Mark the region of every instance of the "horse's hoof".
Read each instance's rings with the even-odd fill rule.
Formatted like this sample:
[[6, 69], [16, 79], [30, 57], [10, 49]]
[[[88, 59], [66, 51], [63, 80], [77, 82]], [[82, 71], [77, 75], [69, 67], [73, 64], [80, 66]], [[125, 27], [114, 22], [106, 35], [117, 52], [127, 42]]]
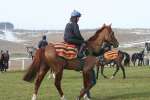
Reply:
[[35, 94], [34, 93], [31, 100], [37, 100], [37, 95]]
[[108, 77], [106, 76], [103, 77], [106, 79], [108, 79]]
[[63, 95], [60, 100], [65, 100], [67, 99], [63, 96], [65, 95]]
[[126, 79], [126, 77], [123, 77], [123, 79]]
[[90, 97], [89, 99], [86, 93], [83, 98], [85, 99], [83, 100], [90, 100]]
[[114, 79], [114, 75], [113, 77], [112, 75], [110, 79]]
[[76, 100], [80, 100], [78, 96], [76, 99]]

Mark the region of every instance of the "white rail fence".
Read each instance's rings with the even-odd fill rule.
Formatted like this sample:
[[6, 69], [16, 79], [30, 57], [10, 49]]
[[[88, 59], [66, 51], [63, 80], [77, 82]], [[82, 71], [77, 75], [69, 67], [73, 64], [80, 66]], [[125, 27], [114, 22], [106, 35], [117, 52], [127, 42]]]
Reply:
[[9, 62], [9, 66], [8, 70], [23, 70], [27, 69], [30, 65], [32, 61], [32, 59], [30, 58], [10, 58]]

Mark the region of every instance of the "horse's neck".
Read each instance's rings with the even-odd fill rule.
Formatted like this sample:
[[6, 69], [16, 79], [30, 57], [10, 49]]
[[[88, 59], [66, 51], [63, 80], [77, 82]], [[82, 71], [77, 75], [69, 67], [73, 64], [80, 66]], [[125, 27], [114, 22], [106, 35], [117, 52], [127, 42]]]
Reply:
[[93, 41], [89, 41], [88, 44], [88, 48], [94, 53], [99, 53], [99, 52], [101, 48], [103, 43], [103, 39], [98, 40], [100, 41], [95, 40]]

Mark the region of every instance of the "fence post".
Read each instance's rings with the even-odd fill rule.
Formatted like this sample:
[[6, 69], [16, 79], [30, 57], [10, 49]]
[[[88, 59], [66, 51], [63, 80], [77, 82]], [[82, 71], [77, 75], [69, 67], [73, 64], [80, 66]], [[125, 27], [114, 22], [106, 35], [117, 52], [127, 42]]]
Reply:
[[11, 64], [11, 60], [9, 60], [8, 63], [8, 70], [10, 70]]
[[25, 68], [24, 62], [25, 62], [23, 58], [22, 61], [22, 70], [26, 69]]

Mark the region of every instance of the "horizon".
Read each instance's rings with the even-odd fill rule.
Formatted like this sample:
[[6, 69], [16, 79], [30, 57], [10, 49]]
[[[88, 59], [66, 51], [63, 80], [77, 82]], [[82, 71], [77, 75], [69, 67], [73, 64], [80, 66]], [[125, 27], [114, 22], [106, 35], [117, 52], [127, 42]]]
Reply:
[[[62, 31], [66, 29], [46, 29], [42, 28], [44, 29], [40, 29], [32, 28], [34, 29], [21, 28], [14, 28], [14, 30], [38, 30], [36, 31], [40, 30], [38, 31], [42, 30], [45, 31], [43, 30], [47, 31], [45, 30], [56, 31]], [[150, 27], [145, 27], [147, 28], [141, 27], [113, 27], [112, 25], [112, 29], [149, 29], [150, 31]], [[80, 28], [81, 32], [83, 30], [94, 30], [99, 28], [101, 27], [96, 27], [94, 28]], [[14, 26], [15, 26], [15, 25], [14, 24]]]
[[[14, 25], [14, 30], [35, 30], [39, 31], [37, 30], [41, 31], [39, 30], [43, 31], [41, 30], [46, 31], [46, 30], [49, 31], [47, 30], [54, 31], [63, 31], [65, 29], [33, 29], [19, 28], [15, 28], [15, 25], [11, 22], [0, 22], [1, 23], [10, 23]], [[145, 28], [141, 27], [143, 28], [137, 27], [128, 27], [130, 28], [126, 27], [111, 27], [114, 29], [150, 29], [150, 26], [149, 28]], [[98, 27], [96, 28], [83, 28], [79, 30], [93, 30], [98, 29]], [[100, 27], [99, 26], [99, 28], [100, 28]]]
[[9, 22], [13, 23], [16, 29], [20, 29], [39, 30], [64, 30], [66, 23], [69, 21], [71, 12], [75, 9], [82, 13], [82, 17], [80, 18], [79, 25], [80, 29], [95, 29], [101, 27], [104, 23], [108, 24], [112, 23], [112, 28], [143, 28], [150, 28], [150, 15], [147, 11], [150, 7], [150, 5], [149, 7], [150, 1], [146, 0], [127, 0], [123, 1], [119, 0], [92, 0], [94, 1], [88, 0], [71, 0], [73, 1], [68, 0], [62, 1], [58, 0], [52, 1], [54, 0], [0, 0], [1, 1], [0, 12], [2, 12], [1, 16], [0, 17], [0, 22]]

